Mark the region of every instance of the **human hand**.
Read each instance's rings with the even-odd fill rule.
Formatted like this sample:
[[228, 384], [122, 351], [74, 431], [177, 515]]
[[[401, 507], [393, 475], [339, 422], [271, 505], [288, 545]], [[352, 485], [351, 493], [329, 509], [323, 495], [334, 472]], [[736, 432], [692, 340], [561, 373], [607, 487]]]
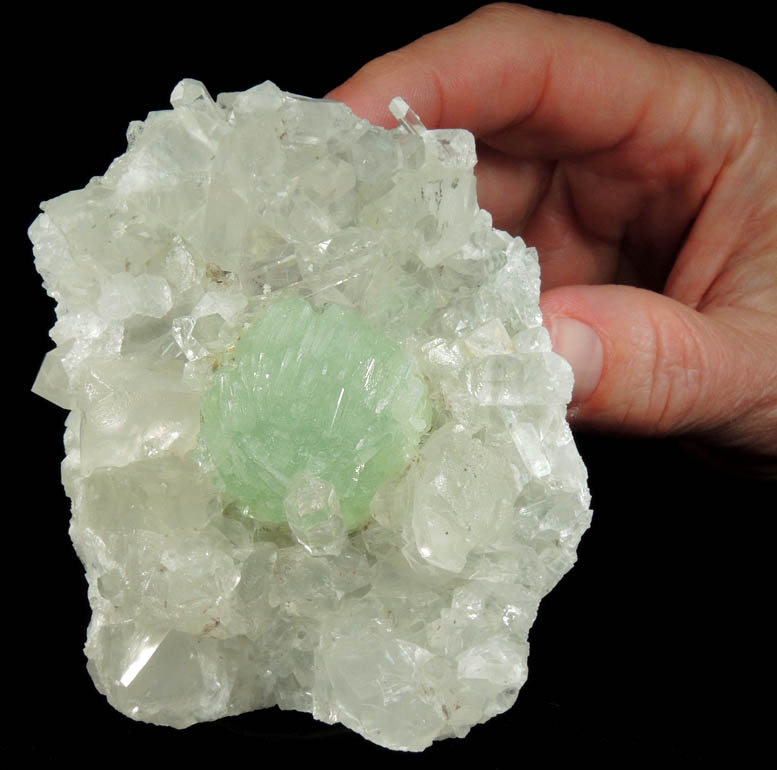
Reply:
[[688, 434], [757, 455], [777, 456], [777, 93], [753, 73], [727, 61], [654, 45], [607, 24], [510, 5], [495, 5], [373, 61], [329, 95], [377, 124], [396, 125], [386, 107], [393, 96], [402, 95], [428, 127], [465, 127], [478, 138], [478, 193], [481, 206], [493, 213], [494, 225], [519, 235], [538, 248], [542, 270], [542, 310], [556, 350], [571, 362], [576, 380], [570, 416], [581, 425], [646, 434]]

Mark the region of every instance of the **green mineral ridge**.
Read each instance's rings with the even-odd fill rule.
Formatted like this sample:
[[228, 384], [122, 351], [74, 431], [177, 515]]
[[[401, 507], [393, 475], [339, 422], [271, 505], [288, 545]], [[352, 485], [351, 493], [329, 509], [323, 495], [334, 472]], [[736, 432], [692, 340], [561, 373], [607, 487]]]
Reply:
[[414, 361], [353, 311], [333, 304], [318, 312], [301, 298], [274, 301], [244, 332], [236, 346], [234, 358], [217, 371], [201, 406], [201, 438], [221, 477], [228, 495], [249, 508], [251, 515], [264, 522], [285, 521], [283, 501], [292, 486], [304, 477], [317, 477], [334, 485], [346, 526], [351, 530], [369, 518], [369, 503], [380, 486], [405, 468], [429, 426], [431, 412], [426, 385], [416, 372]]

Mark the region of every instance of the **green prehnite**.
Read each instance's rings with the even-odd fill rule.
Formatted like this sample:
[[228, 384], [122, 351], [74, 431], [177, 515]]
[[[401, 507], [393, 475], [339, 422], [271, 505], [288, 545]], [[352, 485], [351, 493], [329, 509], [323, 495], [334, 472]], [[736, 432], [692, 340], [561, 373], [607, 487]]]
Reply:
[[233, 359], [215, 374], [213, 384], [202, 399], [201, 437], [225, 485], [227, 493], [260, 521], [284, 522], [284, 498], [300, 479], [315, 477], [334, 485], [345, 525], [352, 530], [368, 518], [370, 500], [383, 483], [403, 470], [429, 427], [430, 409], [425, 382], [416, 374], [414, 361], [386, 337], [370, 328], [356, 312], [333, 304], [318, 312], [301, 298], [273, 302], [241, 336]]

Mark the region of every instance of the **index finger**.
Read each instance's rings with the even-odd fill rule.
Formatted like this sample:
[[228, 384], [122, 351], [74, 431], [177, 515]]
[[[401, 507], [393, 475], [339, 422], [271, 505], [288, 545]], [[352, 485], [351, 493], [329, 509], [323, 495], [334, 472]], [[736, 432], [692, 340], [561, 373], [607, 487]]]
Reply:
[[428, 127], [464, 127], [479, 137], [505, 136], [492, 144], [521, 157], [553, 157], [590, 152], [614, 146], [632, 134], [656, 97], [657, 85], [665, 86], [669, 71], [659, 49], [636, 36], [605, 23], [539, 11], [521, 6], [500, 4], [482, 8], [460, 22], [423, 37], [409, 45], [370, 62], [328, 96], [347, 103], [357, 114], [387, 128], [397, 124], [386, 108], [392, 97], [402, 95]]

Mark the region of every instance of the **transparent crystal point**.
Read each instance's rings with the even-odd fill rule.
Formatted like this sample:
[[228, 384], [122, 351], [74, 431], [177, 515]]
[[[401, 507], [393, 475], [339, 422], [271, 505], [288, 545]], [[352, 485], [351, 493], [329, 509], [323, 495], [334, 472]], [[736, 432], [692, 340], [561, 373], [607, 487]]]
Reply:
[[397, 96], [392, 99], [389, 105], [389, 109], [393, 115], [408, 132], [421, 136], [427, 132], [427, 130], [420, 118], [401, 97]]
[[311, 555], [337, 555], [342, 551], [347, 539], [347, 529], [340, 508], [336, 491], [333, 485], [314, 477], [305, 477], [292, 484], [289, 492], [284, 499], [284, 511], [291, 530], [298, 543]]

